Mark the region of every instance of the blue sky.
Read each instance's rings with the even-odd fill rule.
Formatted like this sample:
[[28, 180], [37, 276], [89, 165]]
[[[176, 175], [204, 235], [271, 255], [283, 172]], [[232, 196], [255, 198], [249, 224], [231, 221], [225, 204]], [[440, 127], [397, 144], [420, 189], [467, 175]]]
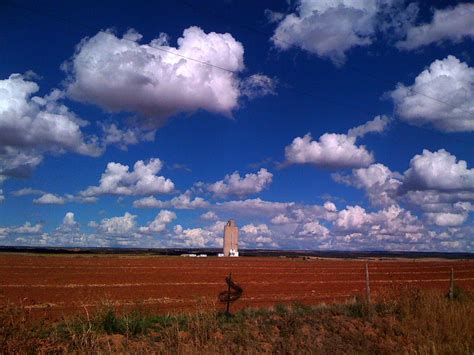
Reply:
[[243, 248], [473, 251], [474, 170], [473, 149], [474, 113], [474, 74], [473, 43], [474, 3], [445, 1], [429, 3], [394, 0], [302, 0], [295, 2], [208, 1], [195, 4], [183, 0], [172, 3], [133, 2], [107, 2], [11, 1], [0, 4], [0, 243], [4, 245], [187, 247], [221, 246], [224, 221], [234, 217], [240, 228]]

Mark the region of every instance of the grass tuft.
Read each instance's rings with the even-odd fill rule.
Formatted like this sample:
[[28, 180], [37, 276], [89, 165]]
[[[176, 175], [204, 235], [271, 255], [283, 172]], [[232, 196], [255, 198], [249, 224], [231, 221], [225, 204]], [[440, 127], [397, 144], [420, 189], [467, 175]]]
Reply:
[[106, 302], [99, 307], [92, 309], [84, 308], [84, 314], [65, 318], [59, 323], [47, 323], [32, 319], [26, 307], [5, 306], [0, 309], [0, 353], [97, 353], [110, 352], [193, 353], [198, 349], [202, 353], [381, 353], [432, 354], [436, 353], [457, 354], [468, 354], [474, 352], [474, 296], [459, 288], [453, 301], [439, 293], [406, 287], [398, 289], [393, 295], [378, 299], [371, 306], [362, 298], [355, 298], [353, 302], [321, 306], [309, 306], [301, 303], [278, 304], [271, 308], [248, 308], [235, 313], [232, 317], [213, 311], [204, 310], [189, 314], [171, 315], [152, 315], [140, 306], [128, 311], [121, 309], [114, 303]]

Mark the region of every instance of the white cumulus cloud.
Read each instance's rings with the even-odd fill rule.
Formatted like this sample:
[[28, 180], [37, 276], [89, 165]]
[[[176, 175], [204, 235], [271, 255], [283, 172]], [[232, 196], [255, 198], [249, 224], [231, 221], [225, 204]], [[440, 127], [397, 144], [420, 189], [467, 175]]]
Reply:
[[65, 215], [61, 224], [56, 230], [58, 232], [65, 233], [69, 233], [74, 232], [79, 230], [79, 224], [75, 219], [75, 214], [72, 212], [67, 212]]
[[360, 189], [364, 189], [368, 198], [372, 205], [376, 205], [387, 206], [393, 204], [403, 180], [402, 176], [399, 173], [393, 172], [383, 164], [377, 163], [365, 168], [352, 169], [352, 175], [344, 175], [337, 173], [333, 174], [332, 176], [334, 180]]
[[336, 206], [333, 202], [329, 201], [326, 201], [323, 206], [328, 212], [335, 212], [337, 211], [337, 207]]
[[413, 85], [406, 86], [400, 82], [390, 94], [400, 118], [408, 123], [419, 126], [424, 125], [430, 125], [443, 132], [451, 132], [474, 131], [474, 69], [450, 54], [446, 59], [435, 61], [415, 78]]
[[212, 192], [215, 197], [225, 197], [233, 195], [235, 196], [242, 197], [258, 193], [267, 188], [271, 183], [273, 178], [273, 174], [263, 167], [255, 174], [249, 173], [242, 177], [240, 175], [237, 171], [224, 177], [224, 179], [208, 185], [207, 186], [208, 191]]
[[211, 211], [208, 211], [200, 216], [201, 219], [210, 221], [217, 220], [218, 220], [218, 217], [215, 212]]
[[474, 169], [469, 169], [465, 160], [458, 160], [455, 156], [443, 149], [434, 152], [424, 149], [421, 155], [415, 155], [410, 162], [410, 168], [404, 173], [405, 179], [405, 183], [410, 190], [432, 190], [453, 192], [458, 191], [474, 191]]
[[339, 168], [360, 167], [367, 166], [374, 161], [373, 154], [366, 149], [365, 146], [356, 146], [356, 137], [349, 137], [344, 134], [325, 133], [318, 140], [314, 140], [309, 133], [304, 136], [295, 138], [291, 144], [285, 148], [285, 152], [286, 162], [290, 164], [311, 164], [320, 167]]
[[37, 235], [42, 233], [43, 224], [39, 223], [35, 224], [34, 225], [29, 222], [25, 222], [23, 225], [14, 227], [0, 227], [0, 236], [15, 235], [13, 236], [24, 235]]
[[444, 212], [436, 213], [430, 213], [432, 212], [424, 214], [427, 218], [429, 223], [437, 225], [437, 226], [446, 227], [458, 226], [462, 224], [466, 221], [468, 217], [468, 213], [449, 213], [451, 212], [443, 213]]
[[289, 217], [283, 214], [278, 214], [278, 215], [274, 217], [271, 219], [271, 223], [277, 225], [284, 225], [293, 222]]
[[169, 241], [170, 245], [196, 248], [209, 247], [222, 247], [223, 241], [223, 235], [224, 227], [226, 222], [222, 221], [216, 221], [213, 225], [205, 227], [185, 228], [180, 225], [176, 225], [174, 229], [174, 233]]
[[[231, 111], [238, 107], [238, 101], [241, 94], [240, 79], [237, 74], [244, 70], [244, 48], [230, 33], [204, 32], [201, 28], [193, 26], [185, 29], [182, 36], [177, 41], [177, 47], [169, 46], [167, 34], [163, 34], [147, 43], [141, 44], [142, 35], [131, 29], [121, 38], [115, 35], [111, 30], [101, 31], [92, 37], [83, 39], [77, 47], [76, 52], [71, 59], [64, 67], [68, 74], [67, 94], [78, 101], [93, 103], [111, 112], [121, 111], [136, 112], [149, 118], [147, 122], [149, 127], [156, 128], [162, 125], [164, 119], [181, 112], [193, 112], [200, 109], [231, 116]], [[263, 85], [270, 94], [272, 85], [266, 81]]]
[[33, 95], [39, 91], [39, 87], [34, 81], [30, 80], [28, 75], [12, 74], [6, 79], [0, 80], [0, 176], [26, 176], [41, 162], [43, 154], [48, 153], [57, 154], [67, 152], [72, 152], [93, 157], [101, 155], [104, 149], [97, 144], [97, 137], [85, 135], [82, 130], [89, 123], [74, 114], [68, 107], [61, 103], [62, 93], [58, 90], [54, 90], [48, 95], [42, 97]]
[[319, 167], [332, 168], [351, 168], [365, 167], [373, 163], [374, 159], [373, 153], [367, 150], [365, 146], [356, 144], [358, 138], [362, 138], [369, 133], [379, 133], [384, 131], [388, 126], [390, 119], [385, 116], [376, 116], [373, 120], [369, 121], [362, 125], [350, 129], [347, 134], [325, 133], [317, 140], [313, 140], [311, 134], [309, 133], [302, 137], [296, 137], [290, 145], [285, 148], [285, 156], [286, 160], [284, 164], [311, 164]]
[[270, 16], [278, 24], [274, 34], [271, 39], [274, 45], [280, 49], [285, 50], [294, 46], [315, 54], [321, 57], [330, 59], [337, 64], [342, 64], [345, 60], [346, 52], [354, 47], [371, 45], [377, 24], [377, 13], [380, 9], [381, 1], [373, 0], [334, 0], [330, 1], [316, 0], [297, 0], [295, 12], [283, 16]]
[[298, 237], [311, 237], [319, 239], [324, 239], [329, 236], [330, 232], [329, 229], [322, 225], [317, 221], [313, 221], [305, 223], [304, 223], [298, 233]]
[[174, 212], [166, 210], [161, 210], [156, 216], [153, 221], [149, 222], [147, 226], [139, 228], [139, 233], [146, 234], [150, 234], [161, 233], [166, 229], [167, 225], [177, 218], [176, 214]]
[[113, 162], [108, 163], [105, 171], [101, 177], [99, 186], [92, 186], [81, 192], [81, 196], [95, 196], [107, 194], [114, 195], [142, 195], [162, 193], [171, 193], [174, 189], [174, 184], [171, 180], [164, 177], [156, 175], [161, 169], [163, 164], [159, 158], [153, 158], [146, 162], [140, 160], [135, 163], [132, 171], [129, 171], [129, 166]]
[[192, 209], [205, 208], [209, 206], [209, 204], [206, 200], [201, 197], [196, 197], [192, 198], [191, 192], [189, 190], [184, 193], [177, 196], [167, 201], [159, 200], [152, 196], [147, 197], [137, 200], [132, 203], [135, 208], [164, 208], [187, 209]]
[[354, 232], [355, 231], [360, 231], [364, 225], [370, 222], [370, 215], [366, 213], [365, 209], [361, 207], [356, 205], [357, 206], [348, 206], [344, 209], [339, 212], [336, 220], [334, 224], [337, 229], [341, 230]]
[[33, 203], [38, 204], [64, 204], [66, 201], [66, 199], [60, 196], [50, 193], [45, 193], [40, 197], [38, 198], [33, 200]]
[[267, 234], [271, 234], [270, 230], [266, 224], [248, 224], [241, 227], [241, 231], [246, 234], [255, 235], [259, 234], [263, 235]]
[[100, 223], [97, 228], [101, 232], [107, 235], [116, 236], [126, 236], [131, 234], [135, 231], [137, 226], [136, 219], [137, 216], [127, 212], [122, 216], [114, 217], [102, 219]]
[[470, 3], [460, 3], [454, 7], [450, 7], [443, 9], [435, 9], [431, 22], [419, 25], [410, 26], [407, 30], [406, 39], [397, 42], [397, 47], [404, 50], [411, 50], [434, 43], [438, 43], [444, 41], [460, 42], [465, 38], [474, 38], [474, 4]]

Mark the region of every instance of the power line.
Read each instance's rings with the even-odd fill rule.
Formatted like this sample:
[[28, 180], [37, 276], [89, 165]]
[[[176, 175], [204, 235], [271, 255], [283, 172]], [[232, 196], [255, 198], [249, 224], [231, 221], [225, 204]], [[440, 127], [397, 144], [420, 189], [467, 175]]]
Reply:
[[[343, 106], [354, 107], [371, 115], [376, 113], [372, 111], [368, 111], [366, 106], [360, 105], [356, 103], [337, 100], [328, 95], [305, 90], [298, 89], [291, 85], [286, 83], [282, 83], [284, 88], [309, 97], [325, 100], [327, 102], [332, 102], [338, 105]], [[83, 22], [75, 21], [70, 18], [57, 15], [56, 14], [46, 13], [21, 5], [9, 3], [13, 6], [29, 12], [32, 14], [55, 19], [68, 24], [75, 24], [94, 32], [98, 31], [98, 29]], [[150, 47], [169, 54], [173, 55], [217, 69], [232, 73], [239, 76], [240, 72], [209, 63], [198, 59], [183, 55], [167, 49], [147, 44]], [[137, 44], [134, 40], [126, 38], [121, 39]]]
[[[147, 46], [166, 53], [170, 54], [192, 61], [218, 69], [238, 75], [240, 72], [226, 68], [207, 62], [194, 58], [180, 54], [162, 47], [152, 46], [154, 45], [147, 44]], [[8, 3], [16, 7], [28, 11], [32, 13], [46, 17], [53, 17], [59, 20], [70, 23], [71, 19], [53, 14], [46, 14], [24, 6], [16, 4]], [[80, 22], [74, 21], [79, 25], [95, 32], [97, 29], [87, 24]], [[122, 37], [122, 40], [128, 41], [136, 44], [137, 42], [133, 40], [128, 38]]]
[[[234, 74], [239, 76], [240, 72], [226, 68], [188, 56], [177, 53], [173, 51], [165, 48], [146, 44], [150, 47], [165, 53], [173, 55], [204, 65]], [[64, 22], [71, 23], [71, 17], [69, 18], [49, 13], [47, 14], [25, 6], [11, 3], [12, 2], [6, 2], [10, 5], [27, 11], [31, 13], [45, 17], [51, 17]], [[330, 96], [326, 95], [316, 94], [313, 92], [297, 89], [290, 85], [286, 85], [285, 88], [302, 94], [316, 98], [327, 98]], [[468, 111], [439, 99], [425, 94], [412, 89], [413, 92], [443, 104], [470, 114]], [[248, 25], [236, 24], [252, 32], [256, 32], [262, 35], [269, 35], [268, 31], [262, 31], [252, 26]], [[332, 101], [339, 105], [356, 107], [361, 108], [366, 112], [366, 107], [351, 103], [343, 102], [339, 101]], [[95, 32], [98, 29], [85, 23], [76, 21], [72, 21], [81, 26]], [[198, 8], [184, 0], [181, 0], [182, 3], [196, 11], [200, 12]], [[348, 65], [348, 67], [352, 69], [368, 76], [367, 74], [362, 72], [358, 67]], [[137, 42], [128, 38], [122, 37], [122, 40], [128, 41], [136, 44]], [[289, 45], [294, 45], [291, 43], [277, 38], [275, 40], [277, 40]], [[371, 77], [377, 79], [379, 78], [373, 75]], [[209, 14], [210, 12], [205, 13]]]
[[[283, 43], [289, 46], [294, 46], [294, 43], [284, 40], [274, 36], [271, 32], [260, 29], [250, 25], [237, 23], [233, 22], [236, 25], [247, 30], [261, 35], [265, 35], [268, 39], [271, 37], [273, 41]], [[193, 10], [206, 16], [211, 16], [218, 19], [218, 20], [222, 21], [224, 17], [232, 21], [235, 19], [228, 16], [221, 16], [213, 15], [214, 10], [208, 7], [206, 12], [202, 10], [203, 7], [200, 8], [186, 0], [178, 0], [183, 4], [189, 8]], [[450, 107], [454, 109], [457, 109], [468, 114], [472, 114], [472, 113], [458, 106], [449, 103], [445, 101], [440, 99], [424, 93], [417, 90], [411, 89], [412, 92], [432, 100]], [[392, 82], [385, 79], [385, 78], [368, 73], [353, 65], [348, 64], [345, 66], [364, 75], [372, 78], [376, 80], [382, 80], [388, 83], [393, 84]]]

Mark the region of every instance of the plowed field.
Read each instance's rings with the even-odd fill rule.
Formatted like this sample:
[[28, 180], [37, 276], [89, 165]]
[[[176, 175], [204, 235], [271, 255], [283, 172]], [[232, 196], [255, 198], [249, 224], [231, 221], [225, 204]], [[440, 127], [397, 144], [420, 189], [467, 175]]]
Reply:
[[[324, 302], [345, 301], [365, 292], [365, 260], [331, 260], [325, 259], [311, 260], [276, 258], [199, 258], [132, 256], [45, 256], [5, 254], [0, 256], [0, 305], [11, 303], [26, 306], [35, 315], [54, 319], [64, 314], [83, 312], [85, 307], [92, 307], [106, 300], [127, 307], [138, 303], [159, 313], [175, 312], [213, 306], [219, 292], [226, 289], [224, 278], [231, 272], [234, 280], [244, 288], [244, 296], [233, 305], [233, 309], [249, 306], [254, 307], [299, 301], [308, 304], [318, 304]], [[463, 288], [474, 291], [474, 261], [436, 260], [370, 260], [370, 286], [374, 296], [395, 290], [404, 285], [415, 285], [421, 288], [432, 288], [445, 292], [449, 289], [450, 269], [454, 267], [456, 284]]]

